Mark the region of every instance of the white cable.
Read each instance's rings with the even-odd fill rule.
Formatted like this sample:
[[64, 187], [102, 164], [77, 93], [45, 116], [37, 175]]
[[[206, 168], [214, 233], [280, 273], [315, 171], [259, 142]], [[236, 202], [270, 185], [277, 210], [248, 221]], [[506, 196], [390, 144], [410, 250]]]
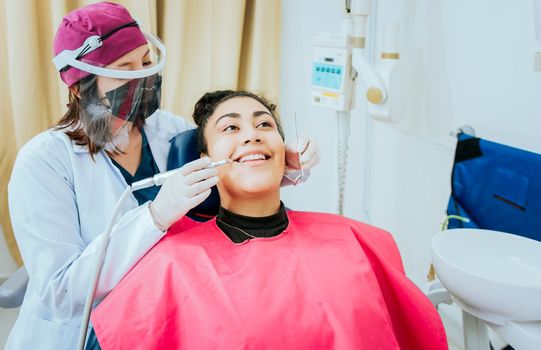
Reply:
[[[365, 164], [364, 168], [363, 199], [362, 207], [363, 211], [363, 220], [367, 223], [371, 224], [370, 213], [370, 195], [372, 171], [373, 145], [373, 120], [367, 113], [366, 117], [365, 130], [365, 153], [364, 160]], [[367, 42], [366, 53], [368, 59], [371, 64], [376, 63], [376, 45], [378, 17], [377, 15], [378, 11], [378, 1], [374, 1], [373, 6], [371, 9], [369, 25], [369, 37]]]
[[348, 144], [350, 132], [350, 112], [337, 111], [338, 124], [337, 131], [337, 163], [338, 185], [338, 205], [337, 212], [339, 215], [343, 215], [344, 209], [344, 198], [347, 168]]
[[372, 160], [373, 146], [372, 148], [373, 140], [373, 119], [367, 116], [365, 126], [365, 153], [364, 160], [365, 164], [364, 168], [363, 191], [363, 201], [362, 205], [363, 215], [363, 220], [367, 223], [371, 224], [370, 217], [370, 197], [371, 179], [372, 171], [371, 173]]
[[79, 341], [77, 349], [84, 350], [89, 321], [90, 314], [92, 307], [93, 301], [105, 255], [112, 228], [120, 212], [121, 205], [127, 196], [134, 190], [129, 185], [124, 191], [117, 202], [111, 218], [109, 221], [99, 246], [98, 251], [98, 256], [93, 273], [90, 287], [87, 292], [79, 337]]

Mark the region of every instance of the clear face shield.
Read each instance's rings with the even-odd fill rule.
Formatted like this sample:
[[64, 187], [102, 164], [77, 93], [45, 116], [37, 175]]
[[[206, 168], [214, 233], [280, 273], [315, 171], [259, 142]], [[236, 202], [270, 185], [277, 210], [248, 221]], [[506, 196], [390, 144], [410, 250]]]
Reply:
[[85, 54], [101, 46], [99, 37], [90, 37], [79, 49], [63, 51], [53, 60], [59, 71], [73, 67], [91, 74], [81, 79], [78, 83], [79, 111], [79, 118], [83, 131], [95, 145], [108, 151], [123, 151], [129, 142], [129, 131], [132, 126], [142, 127], [146, 119], [159, 109], [161, 94], [161, 72], [165, 63], [166, 53], [165, 46], [154, 36], [144, 33], [148, 43], [131, 51], [107, 66], [91, 61], [80, 55], [80, 51], [84, 51], [88, 47]]

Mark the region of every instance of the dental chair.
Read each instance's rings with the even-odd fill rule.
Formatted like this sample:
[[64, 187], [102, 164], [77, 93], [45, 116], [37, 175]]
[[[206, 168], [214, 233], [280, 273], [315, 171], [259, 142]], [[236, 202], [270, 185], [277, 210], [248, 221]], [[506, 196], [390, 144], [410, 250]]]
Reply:
[[[195, 129], [191, 129], [181, 133], [172, 139], [167, 164], [167, 170], [175, 169], [183, 166], [183, 165], [200, 157], [197, 147], [197, 133]], [[22, 266], [5, 281], [0, 287], [0, 308], [14, 308], [19, 307], [22, 303], [29, 279], [26, 269]], [[216, 187], [212, 187], [211, 195], [202, 203], [188, 212], [188, 216], [197, 221], [207, 221], [217, 214], [219, 206], [219, 196]]]
[[[192, 129], [183, 132], [171, 140], [171, 145], [167, 163], [168, 170], [182, 167], [183, 165], [201, 157], [197, 147], [197, 129]], [[188, 217], [197, 221], [206, 221], [217, 215], [219, 207], [220, 199], [216, 186], [211, 188], [211, 193], [207, 199], [187, 213]]]
[[[457, 144], [451, 178], [451, 193], [447, 208], [447, 229], [469, 228], [505, 232], [535, 240], [541, 241], [541, 155], [474, 137], [471, 127], [468, 134], [459, 128]], [[436, 307], [442, 303], [452, 304], [453, 299], [439, 280], [429, 273], [429, 282], [425, 290], [428, 297]], [[541, 319], [515, 332], [524, 332], [524, 337], [538, 339], [541, 323]], [[479, 344], [469, 347], [466, 333], [466, 348], [488, 348], [488, 344]], [[464, 313], [464, 323], [468, 322], [470, 327], [473, 317]]]

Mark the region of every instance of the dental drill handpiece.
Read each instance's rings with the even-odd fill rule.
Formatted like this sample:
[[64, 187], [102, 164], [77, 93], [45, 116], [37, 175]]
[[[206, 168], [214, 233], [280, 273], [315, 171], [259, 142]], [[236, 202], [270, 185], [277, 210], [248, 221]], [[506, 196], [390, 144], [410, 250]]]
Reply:
[[[161, 186], [167, 179], [181, 169], [174, 169], [163, 173], [158, 174], [148, 178], [135, 182], [131, 186], [133, 191], [139, 190], [145, 188], [153, 186]], [[214, 168], [228, 164], [232, 163], [232, 159], [226, 159], [216, 162], [212, 162], [203, 169], [209, 169]]]

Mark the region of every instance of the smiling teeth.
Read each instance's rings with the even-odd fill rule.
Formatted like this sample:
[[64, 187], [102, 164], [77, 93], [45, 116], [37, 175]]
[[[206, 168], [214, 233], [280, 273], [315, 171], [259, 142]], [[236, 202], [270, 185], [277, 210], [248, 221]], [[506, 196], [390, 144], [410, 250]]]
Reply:
[[241, 163], [249, 161], [258, 160], [264, 160], [267, 158], [262, 154], [249, 154], [251, 155], [247, 155], [240, 158], [239, 161]]

